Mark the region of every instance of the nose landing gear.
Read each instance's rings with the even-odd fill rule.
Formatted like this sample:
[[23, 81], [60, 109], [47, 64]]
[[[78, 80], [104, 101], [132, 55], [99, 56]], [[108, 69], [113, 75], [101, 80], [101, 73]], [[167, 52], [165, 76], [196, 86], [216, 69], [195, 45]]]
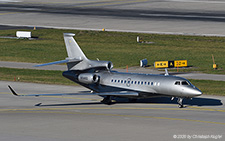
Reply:
[[177, 102], [178, 102], [179, 105], [178, 106], [179, 108], [183, 108], [184, 107], [182, 101], [183, 103], [183, 99], [185, 98], [178, 98]]

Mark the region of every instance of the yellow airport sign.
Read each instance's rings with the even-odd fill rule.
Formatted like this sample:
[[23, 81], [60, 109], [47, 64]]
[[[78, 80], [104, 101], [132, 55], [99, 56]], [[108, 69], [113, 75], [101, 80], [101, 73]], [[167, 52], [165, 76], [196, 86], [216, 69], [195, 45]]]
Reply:
[[168, 68], [168, 61], [156, 61], [154, 64], [155, 68]]
[[175, 60], [174, 63], [174, 67], [187, 67], [187, 60]]
[[154, 63], [154, 67], [157, 68], [165, 68], [180, 67], [187, 67], [187, 60], [176, 60], [174, 61], [157, 61]]

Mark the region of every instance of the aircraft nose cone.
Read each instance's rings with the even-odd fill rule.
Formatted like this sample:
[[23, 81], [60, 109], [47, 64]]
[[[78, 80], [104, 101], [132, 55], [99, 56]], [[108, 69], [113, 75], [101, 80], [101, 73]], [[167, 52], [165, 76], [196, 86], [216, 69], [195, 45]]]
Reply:
[[195, 88], [192, 90], [192, 95], [197, 96], [203, 95], [202, 94], [201, 89], [200, 91], [197, 87], [193, 87]]
[[187, 90], [187, 94], [190, 96], [194, 96], [193, 97], [202, 95], [202, 92], [197, 88], [188, 88], [190, 89], [185, 89]]
[[203, 94], [202, 93], [200, 90], [196, 90], [194, 93], [195, 96], [199, 96]]

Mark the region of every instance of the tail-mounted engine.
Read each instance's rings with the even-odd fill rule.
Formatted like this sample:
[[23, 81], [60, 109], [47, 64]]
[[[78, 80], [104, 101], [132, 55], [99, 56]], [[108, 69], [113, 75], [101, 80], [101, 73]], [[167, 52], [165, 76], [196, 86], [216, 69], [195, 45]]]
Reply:
[[80, 61], [74, 62], [72, 61], [68, 62], [67, 65], [70, 71], [71, 70], [83, 70], [81, 71], [90, 69], [99, 70], [110, 70], [114, 67], [113, 66], [112, 62], [108, 61], [104, 61], [88, 60], [82, 60]]
[[99, 61], [91, 60], [90, 63], [92, 67], [98, 69], [103, 69], [110, 70], [114, 67], [113, 66], [112, 62], [108, 61]]
[[87, 84], [94, 84], [99, 82], [100, 81], [100, 77], [98, 75], [90, 73], [82, 73], [84, 74], [80, 74], [78, 77], [79, 82]]

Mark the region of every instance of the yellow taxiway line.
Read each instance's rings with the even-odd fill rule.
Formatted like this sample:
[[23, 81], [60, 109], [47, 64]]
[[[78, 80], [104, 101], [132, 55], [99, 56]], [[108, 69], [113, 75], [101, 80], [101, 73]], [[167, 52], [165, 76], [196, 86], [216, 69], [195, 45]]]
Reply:
[[[88, 115], [105, 116], [121, 117], [134, 118], [142, 118], [157, 119], [166, 120], [179, 121], [194, 122], [201, 123], [216, 124], [221, 125], [225, 125], [225, 123], [221, 122], [208, 121], [200, 120], [187, 119], [177, 118], [161, 117], [147, 116], [131, 115], [115, 114], [97, 113], [87, 113], [83, 112], [65, 111], [45, 111], [50, 109], [49, 108], [45, 109], [46, 108], [37, 108], [33, 109], [1, 109], [0, 112], [15, 113], [37, 113], [60, 114], [73, 114]], [[98, 108], [70, 108], [71, 109], [96, 109]], [[69, 108], [66, 108], [54, 108], [50, 110], [52, 110], [67, 109]], [[98, 109], [102, 109], [103, 108], [99, 108]]]
[[9, 12], [5, 13], [0, 13], [0, 17], [2, 15], [7, 15], [12, 14], [23, 13], [21, 12]]

